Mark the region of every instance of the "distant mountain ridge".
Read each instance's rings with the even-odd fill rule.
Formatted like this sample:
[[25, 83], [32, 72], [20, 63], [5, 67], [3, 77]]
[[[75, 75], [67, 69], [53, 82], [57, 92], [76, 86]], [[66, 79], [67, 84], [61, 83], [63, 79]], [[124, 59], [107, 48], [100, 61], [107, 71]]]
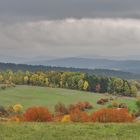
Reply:
[[[101, 69], [116, 70], [133, 73], [140, 74], [140, 56], [134, 56], [126, 57], [127, 59], [123, 59], [121, 56], [120, 59], [115, 57], [106, 57], [94, 56], [84, 57], [73, 57], [59, 58], [52, 56], [41, 56], [28, 58], [22, 57], [6, 56], [0, 55], [0, 61], [3, 62], [8, 63], [8, 62], [12, 63], [21, 64], [41, 65], [48, 66], [67, 67], [67, 68], [71, 67], [76, 68], [93, 69]], [[129, 60], [128, 60], [129, 57], [131, 59]], [[125, 56], [123, 57], [125, 58]]]
[[128, 72], [137, 73], [135, 74], [140, 74], [140, 61], [138, 60], [110, 60], [106, 59], [84, 58], [80, 58], [73, 57], [69, 58], [65, 58], [50, 60], [45, 60], [30, 62], [30, 64], [36, 65], [38, 64], [47, 66], [47, 65], [51, 66], [66, 67], [80, 68], [97, 69], [101, 69], [118, 70]]

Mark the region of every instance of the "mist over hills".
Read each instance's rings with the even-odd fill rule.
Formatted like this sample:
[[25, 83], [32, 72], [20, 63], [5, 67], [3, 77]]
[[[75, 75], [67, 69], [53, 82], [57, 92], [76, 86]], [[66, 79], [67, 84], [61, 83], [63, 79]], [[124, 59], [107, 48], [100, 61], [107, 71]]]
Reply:
[[38, 64], [47, 66], [47, 65], [51, 66], [66, 67], [80, 68], [97, 69], [102, 69], [117, 70], [121, 71], [130, 72], [138, 74], [140, 74], [140, 61], [138, 60], [112, 60], [106, 59], [90, 58], [80, 58], [73, 57], [69, 58], [65, 58], [50, 60], [42, 60], [40, 61], [38, 60], [27, 63], [29, 64], [38, 65]]

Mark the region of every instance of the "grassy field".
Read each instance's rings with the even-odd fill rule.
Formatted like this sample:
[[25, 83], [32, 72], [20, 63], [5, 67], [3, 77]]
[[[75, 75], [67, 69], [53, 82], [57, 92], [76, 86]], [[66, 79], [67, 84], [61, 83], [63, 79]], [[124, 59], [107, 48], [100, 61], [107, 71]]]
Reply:
[[[104, 105], [106, 106], [98, 105], [96, 104], [97, 100], [101, 98], [107, 98], [111, 97], [104, 94], [101, 94], [85, 92], [72, 90], [65, 89], [49, 88], [43, 87], [25, 86], [18, 86], [15, 88], [11, 88], [4, 90], [0, 90], [0, 105], [6, 106], [13, 105], [19, 103], [23, 105], [25, 110], [28, 107], [41, 105], [46, 106], [51, 110], [53, 110], [55, 104], [59, 103], [57, 102], [63, 102], [61, 103], [68, 104], [75, 103], [79, 101], [88, 101], [92, 103], [94, 107], [94, 109], [103, 108], [101, 107], [105, 107], [109, 104]], [[136, 108], [135, 101], [136, 100], [135, 98], [123, 97], [119, 97], [116, 102], [120, 102], [127, 103], [130, 109], [132, 110]]]
[[[87, 123], [33, 123], [13, 123], [9, 122], [7, 123], [0, 123], [0, 140], [67, 140], [122, 140], [140, 140], [140, 123], [113, 124], [109, 124]], [[19, 103], [23, 105], [25, 109], [32, 106], [40, 106], [38, 105], [47, 106], [53, 112], [54, 105], [60, 102], [67, 104], [75, 103], [79, 101], [88, 101], [92, 103], [95, 109], [106, 107], [108, 104], [104, 106], [96, 104], [97, 100], [101, 98], [109, 98], [109, 95], [93, 93], [78, 91], [64, 89], [50, 88], [41, 87], [25, 86], [18, 86], [15, 88], [11, 88], [4, 90], [0, 90], [0, 105], [6, 106], [13, 105]], [[136, 108], [135, 102], [136, 100], [135, 98], [123, 97], [119, 97], [116, 102], [122, 102], [127, 103], [129, 107], [132, 110]]]
[[5, 124], [0, 124], [0, 140], [140, 140], [140, 124], [92, 124], [94, 123], [88, 124], [61, 124], [51, 123], [47, 124], [39, 123], [9, 123]]

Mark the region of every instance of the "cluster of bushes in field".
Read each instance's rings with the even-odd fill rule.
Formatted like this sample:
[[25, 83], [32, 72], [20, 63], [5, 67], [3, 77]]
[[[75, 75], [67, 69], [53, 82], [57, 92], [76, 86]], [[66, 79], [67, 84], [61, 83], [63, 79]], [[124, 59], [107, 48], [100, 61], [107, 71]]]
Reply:
[[63, 105], [65, 104], [59, 103], [55, 106], [55, 109], [54, 113], [51, 113], [48, 109], [47, 107], [37, 106], [39, 107], [32, 107], [28, 108], [25, 112], [22, 112], [23, 106], [19, 104], [12, 106], [11, 106], [7, 109], [6, 109], [3, 107], [0, 108], [0, 121], [14, 121], [37, 122], [99, 122], [103, 123], [114, 122], [132, 122], [135, 118], [135, 114], [133, 114], [129, 113], [128, 108], [117, 108], [119, 107], [113, 108], [106, 108], [97, 110], [92, 113], [88, 113], [92, 111], [87, 111], [93, 109], [93, 106], [88, 102], [78, 102], [80, 103], [72, 104], [67, 106]]
[[3, 72], [0, 73], [0, 83], [2, 84], [6, 84], [7, 86], [7, 82], [13, 84], [13, 83], [16, 84], [21, 85], [19, 84], [32, 85], [43, 86], [52, 87], [56, 87], [72, 89], [87, 91], [95, 92], [104, 93], [108, 92], [109, 93], [121, 95], [126, 96], [136, 96], [138, 84], [135, 83], [137, 82], [132, 81], [128, 81], [120, 78], [110, 77], [104, 77], [92, 75], [84, 74], [86, 73], [74, 72], [59, 72], [55, 71], [45, 72], [33, 72], [25, 71], [27, 72], [20, 71], [14, 72], [10, 70]]
[[[48, 122], [52, 121], [57, 122], [100, 122], [104, 123], [109, 122], [131, 122], [134, 120], [134, 116], [129, 113], [128, 110], [128, 109], [121, 108], [117, 109], [101, 109], [92, 113], [92, 114], [87, 113], [87, 112], [80, 109], [78, 108], [80, 107], [75, 107], [71, 109], [69, 108], [67, 112], [66, 113], [65, 108], [65, 106], [63, 111], [63, 109], [56, 112], [54, 113], [56, 114], [51, 114], [47, 108], [43, 107], [34, 107], [27, 109], [25, 113], [23, 115], [23, 119], [24, 121], [35, 122]], [[62, 108], [62, 107], [63, 106], [59, 107]]]
[[[127, 104], [126, 103], [122, 103], [116, 102], [118, 100], [111, 97], [109, 98], [102, 98], [97, 101], [97, 104], [101, 105], [105, 105], [106, 103], [110, 103], [110, 102], [112, 103], [108, 105], [108, 108], [128, 108]], [[138, 101], [137, 100], [137, 102], [138, 102]], [[137, 104], [137, 103], [136, 102], [136, 104]]]
[[109, 102], [109, 99], [107, 98], [103, 99], [105, 98], [102, 98], [98, 100], [97, 103], [97, 104], [104, 105], [108, 102]]
[[2, 106], [0, 106], [0, 121], [19, 121], [22, 115], [22, 111], [23, 107], [21, 104], [17, 104], [13, 106], [8, 106], [10, 107], [6, 108]]

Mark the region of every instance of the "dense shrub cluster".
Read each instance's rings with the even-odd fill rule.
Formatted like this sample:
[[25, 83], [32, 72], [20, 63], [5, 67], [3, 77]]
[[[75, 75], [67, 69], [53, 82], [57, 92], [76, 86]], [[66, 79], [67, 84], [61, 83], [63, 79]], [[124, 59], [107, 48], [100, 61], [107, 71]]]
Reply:
[[0, 84], [5, 84], [0, 88], [4, 89], [8, 87], [6, 86], [11, 86], [15, 84], [21, 85], [19, 84], [32, 85], [42, 86], [53, 87], [59, 87], [64, 88], [81, 90], [95, 92], [104, 93], [108, 92], [109, 93], [122, 95], [127, 96], [136, 96], [137, 91], [136, 84], [133, 82], [132, 81], [130, 82], [126, 80], [118, 78], [108, 77], [102, 77], [93, 75], [89, 75], [84, 73], [76, 72], [59, 72], [55, 71], [45, 72], [33, 72], [25, 71], [27, 72], [20, 71], [14, 72], [10, 70], [3, 72], [0, 73]]
[[52, 115], [51, 114], [46, 107], [32, 107], [28, 109], [27, 109], [25, 113], [23, 115], [25, 121], [34, 122], [48, 122], [52, 120]]
[[90, 120], [90, 118], [86, 112], [82, 111], [77, 108], [73, 110], [70, 112], [70, 117], [72, 122], [89, 122]]
[[69, 114], [73, 111], [77, 110], [82, 111], [88, 110], [93, 108], [93, 107], [89, 102], [85, 101], [86, 102], [79, 102], [75, 104], [71, 104], [67, 106], [66, 107], [63, 103], [59, 103], [55, 105], [55, 112], [57, 116], [60, 116]]
[[[70, 108], [70, 105], [66, 107], [64, 104], [60, 103], [58, 103], [55, 108], [56, 109], [54, 114], [50, 113], [51, 112], [47, 109], [49, 108], [38, 106], [40, 107], [34, 107], [28, 108], [23, 114], [22, 111], [23, 106], [19, 104], [17, 104], [13, 106], [11, 106], [7, 109], [1, 106], [0, 109], [0, 121], [14, 121], [18, 122], [22, 121], [31, 122], [51, 122], [49, 121], [58, 122], [64, 122], [62, 123], [69, 122], [99, 122], [103, 123], [114, 122], [132, 122], [135, 118], [133, 113], [133, 115], [128, 112], [128, 109], [124, 108], [110, 108], [102, 109], [92, 112], [94, 113], [89, 113], [78, 107], [79, 103], [75, 104], [76, 105], [72, 108]], [[87, 104], [89, 108], [90, 103], [84, 102], [82, 103], [87, 103]]]
[[116, 109], [102, 109], [97, 111], [92, 114], [91, 120], [94, 122], [100, 122], [104, 123], [111, 122], [129, 122], [133, 121], [134, 117], [130, 114], [129, 114], [127, 109], [123, 109], [120, 108]]

